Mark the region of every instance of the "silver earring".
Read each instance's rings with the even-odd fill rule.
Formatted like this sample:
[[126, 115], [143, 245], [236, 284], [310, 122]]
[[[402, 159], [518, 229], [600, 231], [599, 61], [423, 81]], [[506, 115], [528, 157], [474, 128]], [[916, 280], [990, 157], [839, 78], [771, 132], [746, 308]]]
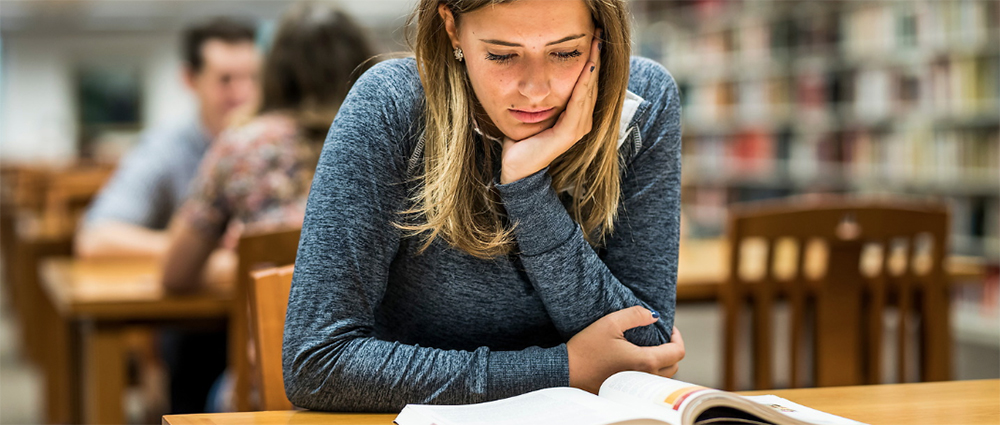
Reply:
[[457, 61], [462, 62], [464, 58], [464, 54], [462, 50], [462, 49], [458, 47], [454, 49], [454, 56]]

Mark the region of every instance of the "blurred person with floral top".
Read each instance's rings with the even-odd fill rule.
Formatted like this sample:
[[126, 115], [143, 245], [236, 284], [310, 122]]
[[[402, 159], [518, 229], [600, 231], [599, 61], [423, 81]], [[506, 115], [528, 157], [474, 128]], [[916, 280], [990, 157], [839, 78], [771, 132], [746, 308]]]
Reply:
[[[171, 242], [164, 270], [163, 284], [168, 291], [183, 292], [197, 289], [207, 281], [217, 281], [211, 276], [205, 276], [203, 268], [216, 247], [234, 248], [241, 233], [298, 227], [302, 224], [309, 188], [327, 130], [355, 78], [368, 68], [373, 54], [366, 36], [348, 15], [330, 6], [319, 3], [302, 3], [294, 6], [285, 14], [264, 63], [261, 103], [254, 117], [242, 120], [219, 136], [207, 153], [200, 167], [189, 197], [174, 218], [170, 229]], [[235, 267], [235, 260], [230, 268], [220, 272], [232, 274]]]

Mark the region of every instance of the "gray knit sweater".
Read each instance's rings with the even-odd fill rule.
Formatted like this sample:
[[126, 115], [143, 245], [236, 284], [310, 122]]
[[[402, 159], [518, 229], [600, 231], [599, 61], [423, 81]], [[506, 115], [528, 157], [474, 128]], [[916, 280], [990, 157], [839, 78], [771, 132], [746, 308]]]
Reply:
[[678, 249], [680, 190], [680, 99], [674, 80], [663, 67], [647, 59], [633, 58], [619, 150], [623, 159], [621, 204], [615, 230], [602, 248], [591, 248], [559, 199], [545, 170], [510, 184], [497, 186], [510, 222], [514, 222], [518, 254], [487, 260], [477, 259], [438, 240], [418, 256], [419, 241], [404, 237], [392, 224], [407, 207], [407, 196], [414, 184], [407, 165], [418, 153], [424, 95], [413, 58], [385, 61], [366, 72], [355, 84], [332, 125], [321, 156], [310, 193], [287, 312], [283, 352], [284, 381], [288, 397], [295, 405], [315, 410], [397, 412], [407, 403], [464, 404], [503, 398], [546, 387], [569, 385], [566, 341], [594, 321], [611, 312], [639, 304], [662, 313], [658, 323], [625, 333], [629, 340], [642, 346], [668, 342], [673, 320]]

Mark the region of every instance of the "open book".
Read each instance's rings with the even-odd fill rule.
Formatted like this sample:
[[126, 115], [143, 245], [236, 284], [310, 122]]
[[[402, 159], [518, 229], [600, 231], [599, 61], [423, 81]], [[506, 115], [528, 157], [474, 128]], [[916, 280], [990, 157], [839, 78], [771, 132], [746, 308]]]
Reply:
[[805, 407], [773, 395], [755, 396], [742, 396], [641, 372], [620, 372], [610, 377], [602, 384], [598, 397], [581, 389], [562, 387], [544, 389], [505, 399], [483, 403], [457, 406], [407, 405], [394, 421], [398, 425], [447, 425], [470, 424], [493, 425], [543, 425], [563, 424], [586, 425], [635, 424], [705, 425], [712, 424], [765, 424], [788, 425], [818, 424], [827, 425], [858, 425], [858, 422]]

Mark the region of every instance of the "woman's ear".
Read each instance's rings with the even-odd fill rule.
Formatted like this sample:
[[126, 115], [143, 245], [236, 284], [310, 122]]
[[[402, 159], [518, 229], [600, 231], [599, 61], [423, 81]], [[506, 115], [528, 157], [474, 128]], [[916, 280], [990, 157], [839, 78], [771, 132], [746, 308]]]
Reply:
[[452, 43], [453, 48], [459, 48], [460, 46], [458, 39], [457, 31], [453, 14], [449, 7], [443, 3], [438, 4], [438, 12], [444, 22], [445, 29]]

